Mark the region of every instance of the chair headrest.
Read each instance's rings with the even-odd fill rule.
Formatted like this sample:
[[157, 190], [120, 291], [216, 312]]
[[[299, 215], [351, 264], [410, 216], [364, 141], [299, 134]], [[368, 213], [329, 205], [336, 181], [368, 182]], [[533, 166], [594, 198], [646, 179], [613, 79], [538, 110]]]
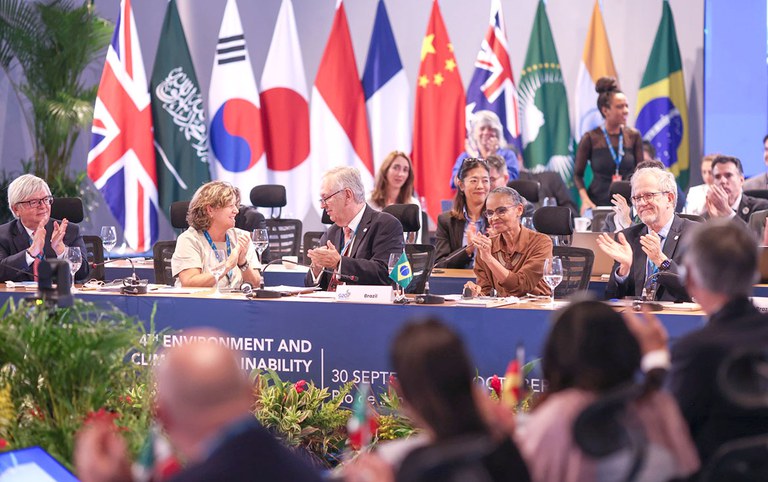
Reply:
[[257, 207], [274, 208], [281, 208], [287, 205], [286, 190], [284, 185], [271, 184], [255, 186], [250, 193], [250, 199], [252, 204]]
[[539, 200], [539, 194], [540, 182], [533, 180], [526, 180], [516, 179], [508, 182], [507, 187], [514, 189], [523, 197], [531, 203], [537, 203]]
[[51, 212], [50, 217], [59, 220], [66, 218], [69, 222], [78, 223], [82, 222], [84, 218], [83, 204], [80, 198], [74, 197], [76, 198], [54, 198], [51, 208]]
[[613, 181], [610, 186], [610, 197], [612, 198], [614, 194], [619, 194], [624, 197], [629, 204], [631, 201], [631, 183], [628, 181]]
[[538, 232], [549, 235], [571, 235], [574, 230], [574, 221], [572, 212], [568, 207], [560, 206], [546, 206], [538, 208], [534, 213], [533, 218], [534, 226]]
[[321, 216], [321, 220], [322, 224], [331, 225], [335, 223], [331, 220], [331, 219], [327, 213], [327, 212], [324, 208]]
[[392, 215], [401, 222], [404, 232], [418, 232], [421, 226], [420, 217], [420, 210], [418, 206], [414, 204], [394, 204], [385, 207], [383, 211]]
[[174, 228], [181, 229], [185, 229], [189, 227], [188, 223], [186, 218], [189, 207], [190, 201], [176, 201], [171, 204], [170, 209], [170, 218], [171, 224]]

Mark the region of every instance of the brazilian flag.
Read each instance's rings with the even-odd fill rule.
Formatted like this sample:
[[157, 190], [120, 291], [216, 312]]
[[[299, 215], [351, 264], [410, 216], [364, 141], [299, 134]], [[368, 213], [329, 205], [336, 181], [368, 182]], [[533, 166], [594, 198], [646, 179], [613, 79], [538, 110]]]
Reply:
[[413, 277], [411, 267], [408, 259], [404, 251], [403, 251], [389, 275], [389, 277], [403, 288], [406, 288], [410, 283]]
[[662, 17], [638, 94], [638, 102], [636, 127], [641, 133], [644, 139], [650, 141], [656, 150], [657, 156], [671, 171], [675, 176], [679, 185], [683, 190], [687, 189], [689, 181], [689, 125], [684, 80], [681, 60], [672, 13], [668, 0], [664, 0]]

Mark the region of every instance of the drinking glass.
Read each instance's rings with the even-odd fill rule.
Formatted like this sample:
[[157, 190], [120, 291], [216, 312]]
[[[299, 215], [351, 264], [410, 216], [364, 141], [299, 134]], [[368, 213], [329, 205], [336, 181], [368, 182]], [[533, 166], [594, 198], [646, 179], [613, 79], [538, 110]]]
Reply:
[[554, 298], [555, 288], [562, 282], [563, 276], [562, 260], [558, 257], [545, 259], [543, 276], [546, 283], [551, 289], [551, 307], [554, 308]]
[[102, 226], [101, 228], [100, 235], [104, 248], [107, 252], [107, 261], [110, 261], [110, 255], [111, 251], [117, 243], [116, 229], [115, 226]]
[[260, 229], [254, 229], [252, 233], [252, 241], [255, 248], [258, 254], [259, 262], [262, 263], [262, 254], [267, 248], [269, 244], [269, 238], [268, 231], [265, 227]]
[[207, 259], [207, 265], [208, 269], [214, 277], [216, 291], [214, 295], [218, 297], [222, 295], [219, 284], [219, 280], [224, 273], [226, 268], [227, 255], [225, 250], [219, 249], [215, 249], [210, 252]]
[[66, 247], [65, 258], [67, 260], [70, 269], [72, 282], [71, 287], [71, 292], [76, 292], [75, 285], [75, 274], [80, 268], [82, 264], [82, 255], [81, 251], [79, 247]]
[[557, 203], [556, 198], [552, 197], [544, 197], [543, 201], [542, 202], [542, 206], [557, 206]]

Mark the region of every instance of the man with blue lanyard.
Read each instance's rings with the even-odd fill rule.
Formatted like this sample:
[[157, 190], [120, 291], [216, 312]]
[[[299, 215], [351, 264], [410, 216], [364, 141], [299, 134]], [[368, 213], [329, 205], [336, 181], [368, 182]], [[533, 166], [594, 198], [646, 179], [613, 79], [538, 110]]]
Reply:
[[606, 298], [615, 298], [641, 296], [646, 285], [655, 280], [659, 286], [654, 299], [671, 301], [689, 298], [677, 276], [660, 276], [659, 273], [667, 272], [676, 274], [682, 254], [680, 247], [686, 233], [696, 222], [678, 217], [674, 212], [677, 193], [674, 177], [670, 172], [657, 168], [645, 168], [637, 171], [632, 178], [632, 203], [642, 224], [634, 225], [618, 233], [615, 239], [604, 233], [598, 239], [598, 246], [616, 261], [606, 288]]
[[364, 189], [359, 171], [351, 167], [337, 167], [327, 172], [323, 177], [320, 192], [320, 205], [334, 223], [321, 238], [319, 247], [308, 251], [308, 255], [311, 261], [311, 268], [305, 279], [306, 286], [319, 286], [325, 290], [334, 290], [339, 281], [367, 285], [390, 285], [388, 266], [389, 254], [401, 254], [404, 248], [402, 224], [389, 213], [375, 211], [366, 204]]

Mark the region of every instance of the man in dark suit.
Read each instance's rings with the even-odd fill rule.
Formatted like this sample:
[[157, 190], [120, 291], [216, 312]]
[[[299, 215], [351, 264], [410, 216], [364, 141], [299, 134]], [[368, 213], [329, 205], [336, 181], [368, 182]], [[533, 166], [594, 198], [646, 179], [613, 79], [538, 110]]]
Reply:
[[15, 219], [0, 226], [0, 282], [11, 281], [34, 281], [36, 260], [47, 258], [55, 258], [64, 259], [67, 247], [79, 247], [82, 255], [81, 267], [75, 274], [75, 281], [82, 281], [87, 277], [90, 270], [87, 261], [87, 252], [77, 225], [68, 223], [67, 218], [60, 221], [50, 218], [53, 197], [47, 183], [42, 179], [26, 173], [14, 180], [8, 187], [8, 202]]
[[[390, 214], [374, 210], [366, 204], [364, 189], [359, 171], [351, 167], [337, 167], [327, 172], [323, 178], [320, 191], [320, 203], [334, 223], [323, 236], [320, 241], [320, 247], [308, 250], [307, 254], [311, 261], [311, 267], [305, 278], [305, 286], [320, 286], [323, 290], [334, 289], [338, 281], [366, 285], [390, 285], [388, 266], [389, 255], [402, 253], [404, 248], [402, 224]], [[329, 273], [325, 270], [340, 273], [339, 275]]]
[[712, 174], [714, 181], [706, 195], [705, 208], [705, 217], [710, 218], [724, 217], [729, 218], [737, 218], [747, 222], [752, 214], [757, 211], [768, 209], [768, 200], [753, 197], [743, 194], [744, 178], [742, 164], [737, 157], [718, 155], [712, 162]]
[[708, 317], [707, 325], [686, 335], [673, 344], [671, 354], [671, 369], [669, 354], [666, 348], [666, 333], [660, 322], [650, 315], [646, 315], [650, 323], [628, 320], [630, 327], [638, 337], [644, 352], [643, 367], [645, 371], [670, 368], [666, 378], [667, 386], [678, 401], [704, 466], [724, 443], [735, 439], [763, 434], [768, 431], [768, 408], [745, 407], [734, 400], [731, 390], [723, 385], [723, 378], [719, 374], [728, 358], [738, 352], [752, 350], [764, 351], [768, 344], [768, 316], [760, 313], [748, 299], [756, 279], [757, 253], [756, 241], [743, 223], [714, 220], [699, 225], [690, 233], [683, 262], [686, 270], [686, 290], [694, 297]]
[[[155, 416], [174, 448], [188, 463], [187, 467], [170, 480], [177, 482], [208, 481], [217, 480], [234, 482], [259, 480], [270, 481], [320, 482], [321, 478], [314, 469], [280, 443], [275, 436], [258, 423], [251, 411], [253, 404], [253, 386], [246, 373], [241, 370], [239, 356], [223, 344], [214, 341], [228, 336], [212, 329], [186, 332], [191, 342], [168, 349], [155, 369], [156, 392], [155, 399]], [[130, 465], [125, 445], [111, 423], [103, 420], [87, 424], [78, 435], [74, 456], [78, 474], [83, 481], [131, 481]]]
[[[678, 267], [682, 254], [680, 244], [687, 232], [695, 223], [677, 216], [674, 211], [676, 202], [676, 183], [672, 174], [660, 168], [646, 168], [637, 171], [632, 178], [632, 202], [642, 223], [630, 227], [618, 233], [616, 240], [605, 233], [598, 238], [598, 246], [616, 261], [606, 288], [606, 298], [620, 298], [626, 296], [640, 296], [650, 277], [657, 273], [655, 299], [660, 300], [677, 300], [689, 298], [677, 276]], [[652, 278], [648, 283], [649, 287], [654, 283]]]

